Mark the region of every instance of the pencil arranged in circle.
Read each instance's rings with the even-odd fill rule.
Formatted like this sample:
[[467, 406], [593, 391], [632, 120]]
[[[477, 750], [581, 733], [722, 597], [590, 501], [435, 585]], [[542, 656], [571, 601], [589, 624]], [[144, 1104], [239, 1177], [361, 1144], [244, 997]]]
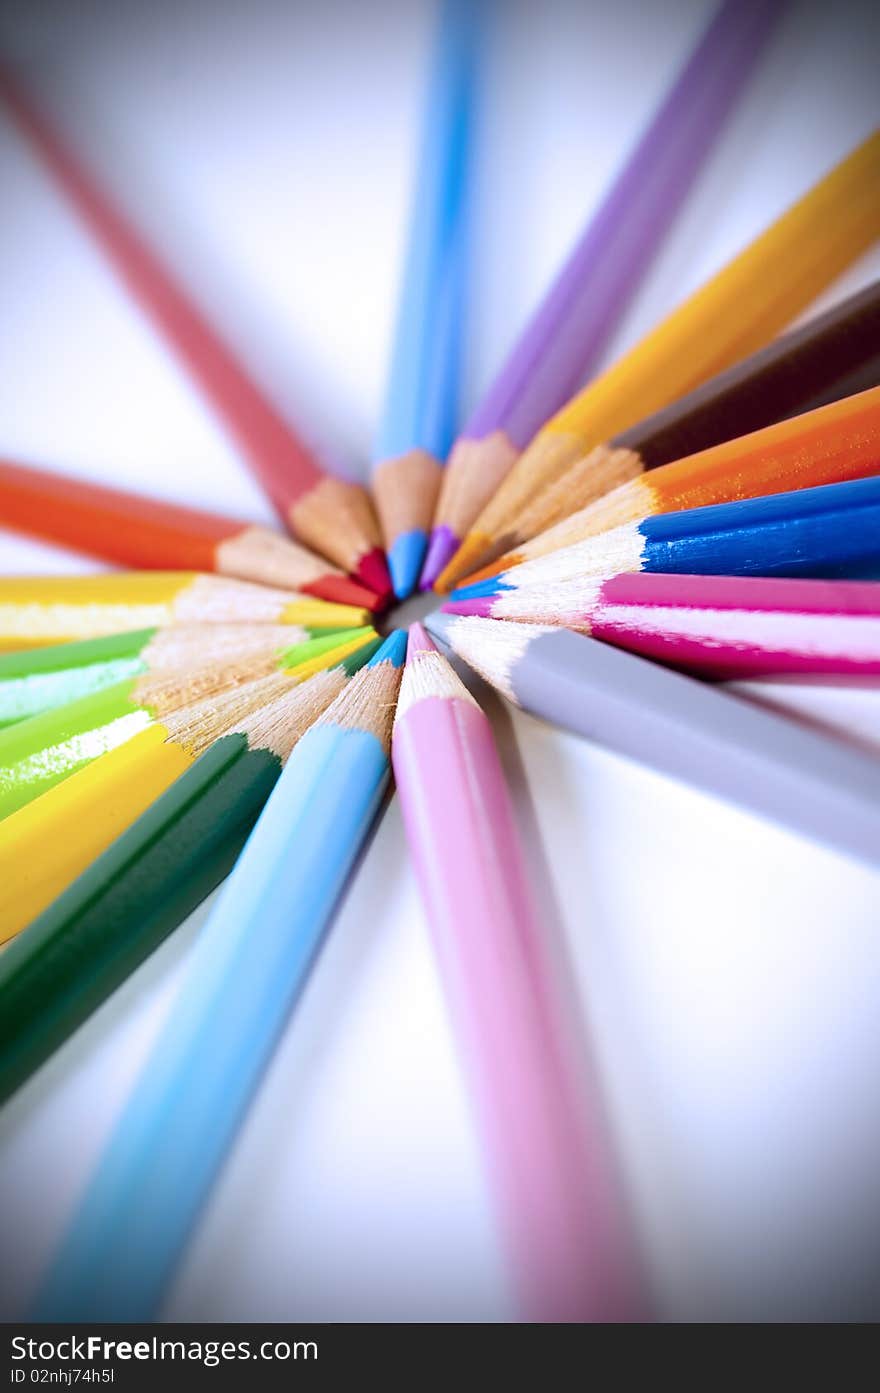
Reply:
[[30, 576], [0, 577], [0, 651], [60, 643], [148, 628], [161, 628], [184, 624], [289, 624], [307, 628], [331, 630], [368, 624], [370, 617], [366, 611], [252, 583], [192, 572], [141, 571], [79, 576]]
[[[281, 698], [297, 686], [296, 677], [282, 669], [173, 711], [121, 745], [104, 754], [0, 822], [0, 942], [20, 932], [56, 898], [191, 765], [193, 759], [244, 716]], [[361, 660], [356, 652], [340, 660], [353, 673]]]
[[429, 589], [451, 559], [474, 522], [532, 438], [592, 372], [747, 81], [783, 6], [772, 0], [727, 0], [722, 4], [552, 284], [456, 442], [444, 478], [421, 588]]
[[[875, 132], [728, 264], [650, 332], [637, 345], [568, 402], [536, 435], [471, 529], [458, 554], [438, 579], [438, 588], [445, 589], [480, 566], [527, 540], [532, 527], [541, 528], [539, 494], [564, 480], [589, 452], [771, 340], [825, 287], [880, 236], [880, 132]], [[630, 452], [610, 450], [593, 457], [606, 490], [631, 478], [639, 469]], [[579, 506], [575, 488], [570, 491], [570, 510]]]
[[318, 635], [330, 636], [337, 631], [293, 625], [233, 624], [190, 625], [182, 624], [163, 629], [151, 628], [37, 648], [0, 653], [0, 729], [78, 699], [130, 678], [174, 672], [188, 665], [198, 667], [212, 662], [222, 665], [236, 659], [244, 660], [274, 643], [280, 652]]
[[367, 608], [376, 607], [377, 596], [314, 553], [272, 529], [201, 510], [73, 478], [51, 471], [0, 460], [0, 522], [4, 525], [131, 568], [195, 570], [209, 572], [305, 593], [333, 602]]
[[880, 387], [876, 387], [639, 475], [502, 557], [468, 579], [468, 583], [510, 569], [622, 525], [658, 515], [868, 477], [880, 473]]
[[634, 480], [640, 474], [880, 385], [880, 283], [876, 283], [816, 319], [782, 337], [671, 404], [583, 457], [524, 510], [522, 532], [533, 538], [618, 487], [621, 459]]
[[699, 387], [614, 438], [609, 444], [635, 452], [641, 470], [649, 470], [877, 386], [880, 381], [880, 281], [875, 281], [706, 381]]
[[344, 689], [350, 677], [381, 645], [377, 638], [342, 663], [278, 694], [266, 704], [254, 704], [268, 682], [256, 683], [225, 705], [244, 706], [211, 741], [224, 712], [216, 705], [205, 713], [196, 707], [172, 727], [168, 739], [193, 762], [148, 809], [78, 876], [0, 955], [0, 1101], [15, 1091], [228, 874], [295, 743]]
[[571, 546], [524, 563], [503, 574], [454, 591], [453, 599], [463, 601], [513, 591], [532, 590], [592, 576], [607, 577], [633, 572], [728, 576], [865, 577], [880, 563], [880, 476], [649, 517], [602, 533]]
[[880, 676], [880, 584], [865, 582], [641, 573], [616, 575], [604, 580], [586, 578], [504, 592], [494, 596], [445, 603], [443, 612], [567, 627], [638, 653], [716, 679], [785, 674], [819, 674], [843, 676]]
[[279, 626], [266, 626], [266, 641], [246, 656], [238, 654], [224, 662], [211, 655], [209, 643], [196, 650], [200, 663], [191, 655], [179, 669], [133, 676], [0, 731], [0, 821], [104, 753], [121, 745], [155, 722], [162, 722], [170, 713], [202, 699], [279, 670], [299, 682], [348, 655], [377, 635], [371, 627], [341, 632], [279, 648]]
[[407, 660], [394, 722], [392, 761], [408, 839], [464, 1061], [509, 1258], [521, 1320], [570, 1321], [638, 1318], [643, 1304], [627, 1230], [613, 1178], [610, 1148], [600, 1107], [590, 1097], [572, 1054], [560, 990], [528, 881], [511, 802], [487, 717], [418, 623], [410, 627]]
[[406, 635], [396, 631], [299, 741], [199, 938], [167, 1027], [146, 1062], [43, 1283], [36, 1307], [42, 1318], [143, 1318], [154, 1313], [319, 950], [333, 909], [381, 802], [388, 781], [391, 726], [406, 644]]
[[427, 629], [520, 708], [595, 741], [608, 748], [876, 867], [880, 862], [880, 802], [877, 797], [880, 761], [810, 728], [778, 716], [727, 691], [592, 638], [564, 629], [437, 613], [426, 620]]
[[396, 598], [405, 600], [418, 582], [443, 466], [456, 429], [463, 359], [472, 149], [482, 41], [482, 5], [460, 0], [442, 0], [422, 133], [409, 238], [382, 421], [375, 447], [372, 488]]
[[326, 556], [380, 597], [389, 593], [389, 580], [372, 506], [366, 490], [326, 472], [314, 451], [273, 406], [195, 304], [65, 141], [63, 135], [9, 69], [0, 68], [0, 101], [101, 246], [122, 279], [165, 338], [227, 428], [285, 522], [302, 542]]

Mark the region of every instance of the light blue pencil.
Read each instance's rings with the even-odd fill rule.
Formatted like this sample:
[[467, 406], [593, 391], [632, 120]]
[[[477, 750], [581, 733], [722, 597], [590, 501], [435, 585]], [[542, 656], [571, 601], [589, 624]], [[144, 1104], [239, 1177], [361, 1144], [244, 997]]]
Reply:
[[35, 1306], [34, 1319], [44, 1321], [140, 1321], [152, 1318], [318, 952], [332, 911], [380, 803], [389, 775], [389, 749], [394, 710], [406, 649], [406, 633], [396, 630], [296, 746], [201, 936], [167, 1026], [142, 1071], [46, 1277]]
[[483, 13], [490, 0], [441, 0], [441, 10], [423, 129], [408, 246], [382, 423], [375, 448], [372, 486], [383, 533], [396, 598], [405, 599], [415, 587], [420, 572], [445, 459], [457, 429], [465, 303], [473, 133], [479, 76]]

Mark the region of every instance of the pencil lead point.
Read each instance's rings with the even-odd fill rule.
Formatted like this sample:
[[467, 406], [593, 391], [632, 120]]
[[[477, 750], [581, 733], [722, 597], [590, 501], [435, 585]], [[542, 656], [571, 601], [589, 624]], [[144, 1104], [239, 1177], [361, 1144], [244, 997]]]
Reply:
[[495, 596], [476, 596], [471, 598], [457, 599], [452, 599], [444, 604], [441, 608], [441, 613], [455, 615], [474, 616], [488, 618], [492, 617], [492, 606]]
[[417, 621], [409, 626], [409, 642], [407, 652], [408, 662], [417, 652], [436, 652], [435, 646], [423, 625]]
[[427, 538], [425, 532], [418, 528], [398, 535], [387, 552], [388, 565], [396, 599], [403, 601], [411, 595], [417, 584], [427, 544]]
[[456, 588], [449, 598], [454, 601], [487, 597], [493, 598], [503, 591], [512, 588], [505, 584], [499, 576], [491, 579]]
[[380, 609], [386, 607], [392, 597], [393, 592], [384, 552], [378, 546], [361, 558], [355, 570], [356, 578], [370, 589], [378, 597], [374, 607]]
[[321, 578], [311, 586], [305, 588], [305, 592], [330, 602], [372, 611], [380, 605], [380, 598], [376, 593], [346, 576], [326, 576]]
[[459, 540], [449, 527], [443, 525], [433, 530], [428, 544], [426, 557], [419, 582], [420, 591], [425, 592], [430, 590], [438, 577], [459, 547]]
[[373, 667], [384, 661], [389, 661], [396, 667], [401, 667], [405, 660], [407, 645], [407, 632], [402, 629], [395, 629], [390, 632], [379, 649], [370, 660], [368, 665]]

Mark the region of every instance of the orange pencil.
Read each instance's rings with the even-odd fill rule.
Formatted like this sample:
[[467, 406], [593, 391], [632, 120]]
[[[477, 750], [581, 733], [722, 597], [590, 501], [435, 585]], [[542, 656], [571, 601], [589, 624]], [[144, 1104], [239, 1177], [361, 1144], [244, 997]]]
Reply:
[[131, 569], [188, 570], [210, 572], [313, 595], [332, 602], [366, 608], [376, 607], [377, 597], [312, 552], [271, 529], [202, 510], [174, 504], [0, 459], [0, 524], [109, 560]]
[[622, 485], [461, 582], [461, 588], [525, 562], [569, 546], [605, 531], [649, 516], [845, 481], [880, 474], [880, 386], [844, 399], [660, 467]]
[[390, 594], [390, 584], [377, 522], [367, 490], [326, 473], [313, 451], [274, 408], [194, 304], [129, 223], [11, 73], [0, 67], [0, 101], [48, 168], [141, 305], [165, 337], [220, 416], [283, 519], [297, 537], [347, 571], [380, 596]]

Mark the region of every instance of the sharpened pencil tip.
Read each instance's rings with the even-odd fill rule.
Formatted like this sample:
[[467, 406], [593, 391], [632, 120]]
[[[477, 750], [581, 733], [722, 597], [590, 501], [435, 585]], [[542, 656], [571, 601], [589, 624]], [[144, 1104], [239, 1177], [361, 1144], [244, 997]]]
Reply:
[[384, 552], [379, 548], [375, 548], [360, 559], [355, 572], [357, 578], [379, 598], [374, 608], [385, 608], [391, 599], [393, 592]]
[[359, 584], [347, 576], [324, 576], [310, 586], [304, 587], [306, 593], [310, 593], [329, 602], [362, 608], [371, 611], [379, 607], [380, 597], [371, 590]]
[[441, 613], [455, 615], [474, 616], [488, 618], [492, 617], [492, 607], [494, 596], [477, 596], [472, 598], [459, 600], [453, 599], [445, 603], [441, 608]]
[[411, 595], [417, 584], [427, 545], [427, 538], [424, 530], [414, 529], [398, 536], [387, 551], [388, 564], [395, 595], [398, 600], [404, 600]]
[[370, 660], [368, 666], [373, 667], [384, 661], [389, 661], [396, 667], [402, 667], [405, 661], [407, 646], [407, 632], [402, 629], [395, 629], [390, 632], [379, 649]]
[[501, 580], [501, 576], [456, 588], [449, 598], [454, 601], [459, 601], [487, 597], [496, 597], [500, 592], [512, 588]]
[[423, 592], [429, 591], [433, 586], [435, 581], [459, 547], [459, 540], [449, 527], [444, 525], [433, 530], [428, 544], [427, 553], [419, 583], [419, 589]]
[[407, 654], [408, 662], [417, 652], [436, 652], [435, 646], [422, 624], [414, 621], [409, 627], [409, 640]]
[[435, 639], [445, 648], [450, 647], [448, 636], [450, 628], [452, 624], [453, 616], [447, 615], [438, 610], [426, 616], [423, 622], [431, 637]]

